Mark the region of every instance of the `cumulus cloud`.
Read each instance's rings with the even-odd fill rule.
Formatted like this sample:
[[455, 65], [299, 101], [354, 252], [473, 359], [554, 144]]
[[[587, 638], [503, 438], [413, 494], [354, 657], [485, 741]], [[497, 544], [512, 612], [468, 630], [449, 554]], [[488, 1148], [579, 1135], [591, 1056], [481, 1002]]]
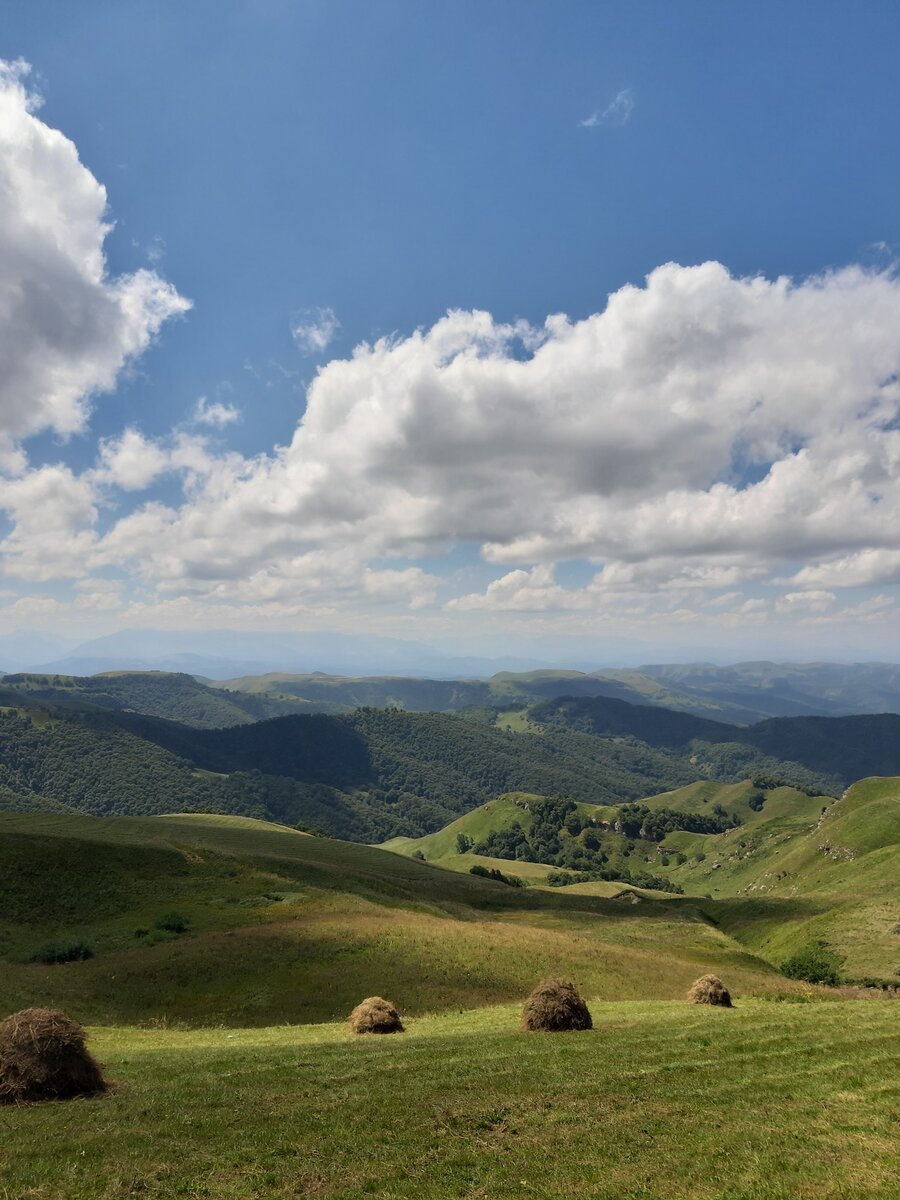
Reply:
[[63, 578], [78, 578], [85, 574], [95, 543], [94, 527], [98, 516], [96, 491], [90, 479], [76, 476], [69, 468], [61, 465], [47, 465], [12, 480], [0, 479], [0, 508], [5, 510], [12, 524], [12, 530], [0, 544], [3, 574], [33, 581], [46, 581]]
[[128, 428], [118, 438], [101, 441], [100, 449], [101, 470], [98, 477], [126, 491], [146, 489], [160, 474], [169, 469], [169, 457], [156, 442], [147, 439], [136, 429]]
[[154, 271], [143, 270], [116, 278], [108, 277], [102, 248], [108, 231], [106, 191], [81, 162], [73, 142], [37, 117], [38, 98], [26, 89], [27, 65], [0, 61], [0, 296], [0, 451], [11, 452], [17, 440], [47, 429], [65, 437], [84, 428], [93, 394], [112, 389], [124, 364], [145, 350], [165, 320], [188, 309], [190, 304]]
[[[733, 277], [718, 263], [659, 267], [642, 287], [625, 287], [610, 297], [605, 310], [576, 323], [553, 315], [527, 349], [522, 326], [500, 324], [485, 312], [453, 312], [429, 329], [357, 347], [351, 357], [323, 365], [308, 390], [306, 410], [290, 444], [269, 455], [213, 461], [203, 482], [181, 509], [150, 509], [129, 519], [113, 537], [166, 587], [212, 587], [215, 581], [250, 580], [273, 566], [337, 547], [361, 564], [377, 556], [422, 557], [462, 542], [477, 544], [488, 561], [531, 569], [526, 583], [513, 572], [492, 595], [543, 592], [560, 598], [548, 576], [533, 575], [535, 565], [587, 557], [601, 568], [590, 592], [662, 587], [728, 589], [794, 562], [809, 570], [866, 551], [900, 549], [900, 434], [895, 426], [900, 400], [900, 285], [893, 274], [852, 268], [800, 282]], [[748, 465], [756, 482], [740, 482]]]
[[540, 564], [529, 570], [515, 570], [491, 582], [483, 593], [474, 593], [451, 599], [446, 605], [447, 610], [467, 612], [482, 610], [515, 611], [539, 611], [585, 609], [593, 607], [589, 589], [566, 589], [557, 584], [553, 564]]
[[[213, 604], [384, 604], [423, 608], [435, 603], [439, 579], [410, 563], [471, 543], [500, 570], [487, 589], [450, 600], [446, 612], [638, 612], [649, 594], [674, 622], [705, 611], [718, 621], [767, 620], [772, 613], [825, 620], [824, 596], [832, 587], [896, 580], [900, 561], [900, 282], [892, 272], [851, 268], [798, 282], [734, 277], [718, 262], [689, 267], [668, 264], [610, 296], [604, 309], [580, 321], [551, 315], [539, 331], [480, 312], [452, 312], [430, 328], [356, 347], [351, 357], [322, 365], [307, 391], [305, 411], [289, 444], [258, 456], [216, 455], [200, 437], [150, 441], [132, 428], [102, 446], [100, 463], [87, 483], [95, 489], [140, 489], [164, 472], [183, 471], [187, 495], [181, 504], [146, 503], [99, 534], [87, 505], [79, 531], [92, 539], [82, 568], [126, 566], [145, 584], [172, 595], [205, 596]], [[596, 571], [583, 588], [562, 587], [553, 564], [586, 558]], [[37, 569], [22, 547], [7, 539], [7, 551], [25, 572]], [[60, 552], [47, 558], [65, 573], [72, 558]], [[780, 582], [769, 604], [759, 592]]]
[[214, 401], [210, 402], [206, 396], [201, 396], [196, 403], [192, 416], [192, 423], [209, 426], [213, 428], [222, 428], [240, 421], [241, 417], [241, 411], [237, 406], [220, 401]]
[[631, 116], [635, 106], [634, 94], [631, 88], [626, 88], [619, 91], [603, 109], [596, 109], [590, 115], [579, 122], [579, 126], [585, 128], [595, 128], [601, 126], [609, 126], [620, 127], [627, 123]]
[[331, 344], [340, 328], [340, 323], [333, 309], [329, 307], [306, 310], [292, 323], [291, 332], [295, 343], [304, 355], [320, 355]]

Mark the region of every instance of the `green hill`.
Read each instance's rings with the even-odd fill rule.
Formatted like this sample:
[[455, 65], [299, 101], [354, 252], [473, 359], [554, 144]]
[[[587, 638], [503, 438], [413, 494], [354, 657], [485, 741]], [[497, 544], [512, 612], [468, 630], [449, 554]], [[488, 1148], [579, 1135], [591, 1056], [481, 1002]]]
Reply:
[[[415, 837], [441, 829], [457, 817], [509, 791], [567, 796], [577, 804], [609, 805], [632, 802], [707, 778], [730, 783], [752, 774], [761, 787], [792, 784], [812, 793], [840, 793], [841, 782], [814, 769], [817, 764], [830, 767], [845, 744], [852, 764], [889, 763], [900, 757], [900, 742], [891, 743], [894, 717], [782, 721], [759, 736], [767, 746], [795, 756], [795, 762], [779, 759], [745, 743], [677, 739], [714, 724], [690, 716], [611, 701], [552, 701], [547, 724], [531, 723], [520, 733], [446, 714], [360, 709], [341, 715], [315, 714], [293, 715], [221, 729], [206, 729], [143, 715], [80, 705], [12, 706], [0, 707], [0, 809], [69, 809], [95, 815], [146, 815], [182, 811], [213, 811], [299, 825], [356, 841], [379, 842], [395, 836]], [[574, 728], [585, 705], [610, 707], [616, 718], [613, 727]], [[582, 861], [561, 864], [583, 870]]]
[[681, 702], [690, 710], [708, 711], [716, 707], [703, 700], [696, 701], [649, 678], [634, 673], [626, 682], [605, 673], [587, 674], [577, 670], [545, 669], [526, 672], [500, 672], [488, 679], [462, 679], [446, 680], [393, 676], [350, 677], [319, 673], [307, 674], [276, 673], [225, 680], [219, 686], [235, 693], [341, 706], [347, 711], [359, 707], [397, 708], [417, 712], [457, 712], [473, 708], [499, 710], [526, 706], [542, 699], [562, 695], [610, 696], [639, 703], [666, 703], [678, 708]]
[[[683, 814], [663, 823], [677, 826], [696, 825], [718, 809], [729, 828], [722, 833], [704, 833], [677, 827], [661, 836], [658, 824], [648, 838], [641, 829], [618, 830], [630, 809], [579, 806], [580, 833], [559, 828], [563, 865], [575, 871], [590, 869], [588, 862], [578, 865], [579, 846], [588, 838], [604, 852], [602, 871], [626, 881], [644, 872], [702, 901], [703, 911], [740, 942], [777, 965], [807, 945], [823, 939], [843, 960], [847, 978], [900, 982], [900, 893], [900, 779], [867, 779], [853, 786], [840, 801], [827, 801], [787, 787], [760, 790], [749, 781], [730, 786], [704, 781], [647, 799], [632, 812]], [[456, 871], [469, 871], [476, 862], [523, 878], [533, 884], [546, 884], [549, 867], [494, 848], [477, 853], [492, 835], [520, 826], [533, 841], [534, 816], [546, 802], [542, 796], [506, 796], [461, 818], [438, 833], [419, 839], [396, 839], [384, 847], [402, 855], [424, 854], [427, 860]], [[459, 853], [457, 839], [460, 833], [474, 844], [464, 853]], [[578, 884], [578, 891], [599, 892], [600, 884]], [[603, 892], [621, 891], [621, 886], [606, 884]], [[655, 825], [642, 817], [643, 827]]]
[[[540, 974], [574, 973], [590, 991], [614, 998], [678, 996], [706, 968], [724, 973], [741, 994], [790, 993], [798, 988], [705, 919], [693, 906], [660, 900], [637, 910], [600, 897], [533, 888], [522, 890], [417, 862], [379, 849], [314, 837], [252, 820], [198, 815], [134, 818], [0, 815], [0, 1009], [8, 1011], [30, 1004], [62, 1006], [91, 1021], [133, 1022], [160, 1019], [230, 1025], [337, 1019], [363, 995], [379, 992], [402, 997], [406, 1012], [444, 1011], [516, 999]], [[93, 950], [93, 958], [52, 965], [30, 960], [46, 948], [85, 943]], [[173, 910], [183, 917], [186, 931], [177, 936], [157, 927]]]

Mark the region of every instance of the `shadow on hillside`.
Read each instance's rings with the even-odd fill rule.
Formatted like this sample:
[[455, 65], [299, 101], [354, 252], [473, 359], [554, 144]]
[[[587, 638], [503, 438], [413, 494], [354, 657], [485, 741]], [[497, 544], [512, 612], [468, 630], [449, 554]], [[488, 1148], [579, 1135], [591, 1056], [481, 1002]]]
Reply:
[[346, 722], [324, 714], [302, 714], [275, 718], [251, 724], [212, 730], [194, 729], [172, 722], [143, 718], [131, 718], [129, 724], [140, 736], [189, 761], [197, 768], [222, 773], [258, 771], [266, 775], [290, 778], [306, 783], [322, 783], [339, 789], [362, 788], [375, 782], [375, 772], [366, 740]]

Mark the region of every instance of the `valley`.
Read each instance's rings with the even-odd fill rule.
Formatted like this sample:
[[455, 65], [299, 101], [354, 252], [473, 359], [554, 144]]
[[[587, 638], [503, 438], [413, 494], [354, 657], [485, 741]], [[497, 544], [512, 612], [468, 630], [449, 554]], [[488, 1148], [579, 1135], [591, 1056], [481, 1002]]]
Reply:
[[[114, 683], [10, 683], [0, 715], [0, 1011], [56, 1007], [83, 1021], [114, 1090], [94, 1099], [4, 1110], [17, 1153], [0, 1167], [5, 1194], [76, 1200], [187, 1194], [252, 1198], [551, 1194], [633, 1200], [649, 1195], [724, 1197], [738, 1170], [753, 1198], [887, 1196], [896, 1181], [896, 999], [900, 977], [900, 749], [894, 716], [776, 718], [745, 726], [606, 696], [555, 696], [513, 709], [418, 713], [391, 707], [253, 717], [250, 709], [208, 707], [204, 684], [162, 674]], [[555, 1036], [518, 1030], [522, 1000], [538, 978], [572, 979], [589, 1004], [594, 1030]], [[363, 996], [380, 994], [397, 1003], [406, 1032], [383, 1040], [353, 1036], [343, 1022]], [[722, 977], [734, 998], [734, 1010], [688, 1005], [687, 988], [703, 973]], [[839, 987], [816, 982], [821, 956]], [[853, 781], [848, 771], [868, 767], [887, 773]], [[776, 1105], [764, 1124], [754, 1109]], [[398, 1131], [396, 1105], [410, 1114]]]

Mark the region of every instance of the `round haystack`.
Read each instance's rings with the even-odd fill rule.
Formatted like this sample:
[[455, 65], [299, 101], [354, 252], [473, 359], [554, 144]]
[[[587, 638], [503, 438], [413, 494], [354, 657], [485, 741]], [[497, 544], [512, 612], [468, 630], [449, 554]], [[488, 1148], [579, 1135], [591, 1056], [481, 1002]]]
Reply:
[[396, 1008], [391, 1002], [381, 997], [373, 996], [364, 1000], [354, 1008], [348, 1020], [351, 1031], [358, 1034], [376, 1033], [381, 1034], [404, 1032], [404, 1027]]
[[704, 975], [695, 981], [688, 993], [689, 1002], [697, 1004], [705, 1004], [730, 1008], [732, 1004], [730, 993], [723, 983], [721, 979], [713, 975]]
[[592, 1028], [592, 1020], [589, 1010], [572, 983], [552, 979], [539, 982], [526, 1001], [523, 1012], [522, 1027], [529, 1031], [555, 1031], [587, 1030]]
[[0, 1105], [71, 1098], [103, 1092], [108, 1088], [99, 1066], [86, 1048], [84, 1028], [58, 1010], [33, 1008], [20, 1011], [0, 1022]]

